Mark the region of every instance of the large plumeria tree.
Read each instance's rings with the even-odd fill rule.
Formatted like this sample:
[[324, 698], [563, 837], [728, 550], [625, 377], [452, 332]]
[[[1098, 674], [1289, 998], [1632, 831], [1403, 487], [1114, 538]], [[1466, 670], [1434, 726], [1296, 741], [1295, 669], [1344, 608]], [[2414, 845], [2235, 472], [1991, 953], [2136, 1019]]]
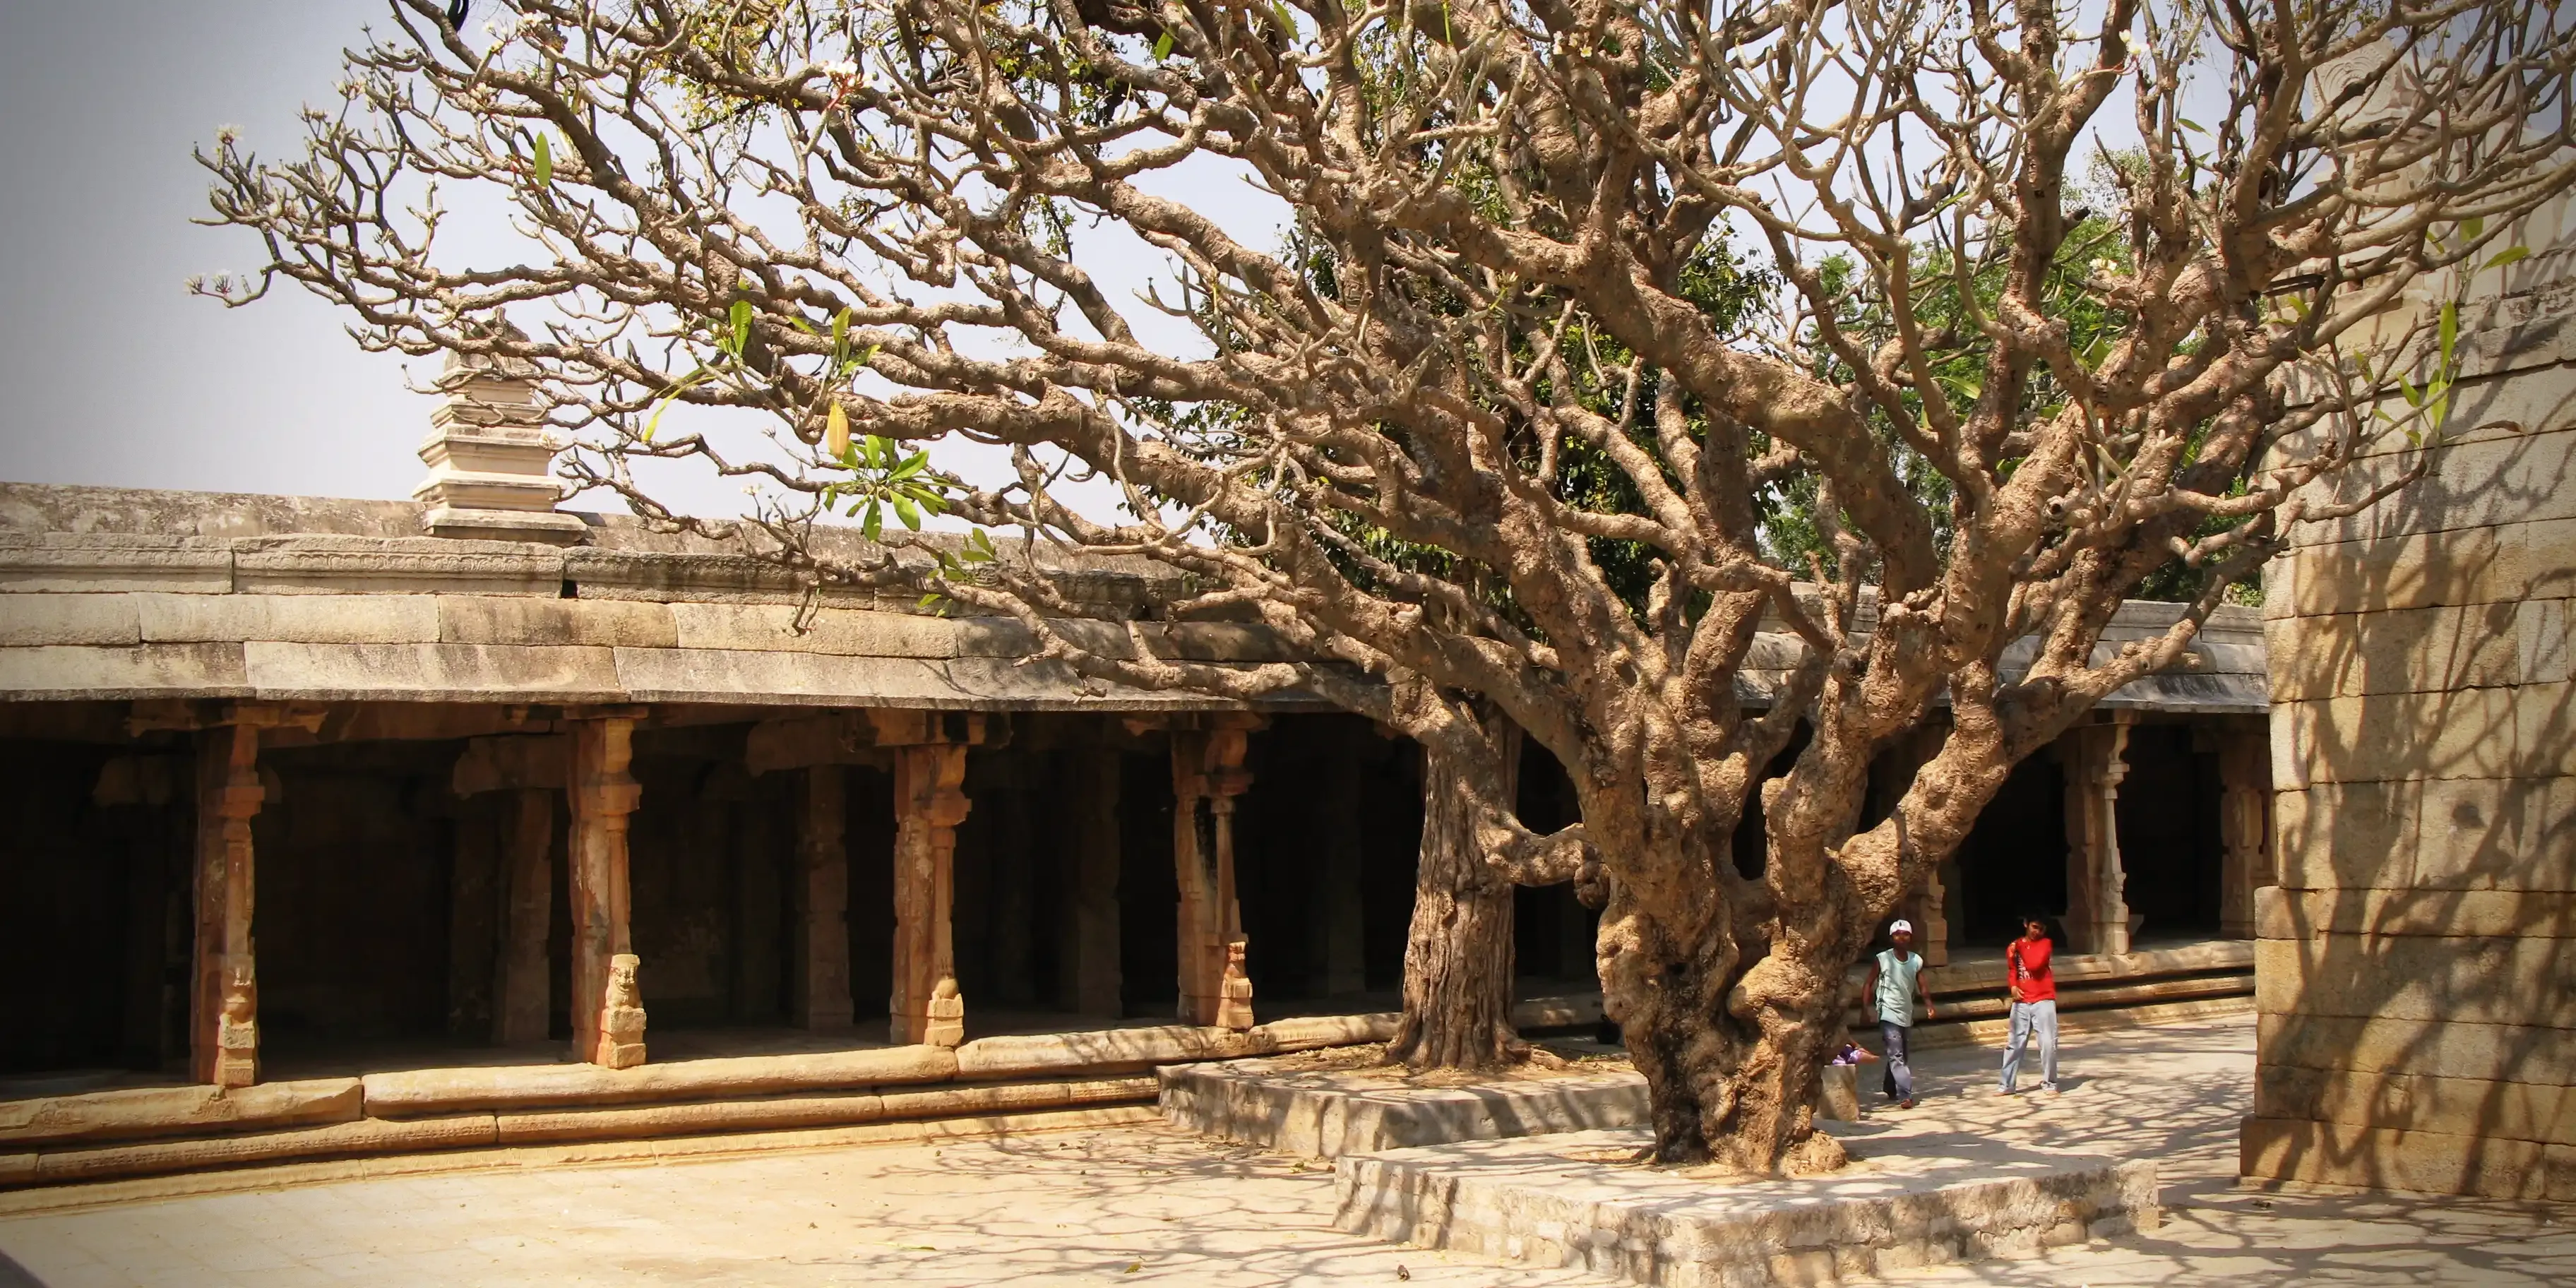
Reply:
[[[342, 104], [314, 111], [301, 155], [263, 162], [228, 138], [208, 152], [216, 220], [257, 234], [267, 264], [204, 289], [242, 303], [283, 279], [335, 301], [368, 347], [526, 363], [581, 452], [568, 469], [656, 521], [738, 537], [827, 585], [921, 585], [959, 610], [1020, 617], [1055, 656], [1100, 679], [1249, 700], [1300, 684], [1453, 758], [1462, 826], [1497, 877], [1581, 880], [1605, 905], [1596, 952], [1607, 1003], [1652, 1091], [1656, 1157], [1772, 1170], [1837, 1162], [1808, 1112], [1850, 964], [1887, 911], [1956, 845], [2012, 767], [2119, 687], [2176, 661], [2209, 611], [2301, 525], [2340, 518], [2384, 492], [2332, 494], [2340, 468], [2366, 453], [2438, 451], [2455, 298], [2465, 275], [2510, 257], [2514, 220], [2569, 187], [2570, 32], [2545, 0], [1838, 4], [1827, 0], [519, 0], [458, 30], [440, 2], [392, 0], [392, 24], [350, 55]], [[1084, 610], [1043, 573], [1047, 547], [1146, 557], [1188, 575], [1173, 615], [1255, 617], [1333, 668], [1205, 664], [1056, 627]], [[1581, 822], [1541, 835], [1516, 819], [1501, 766], [1506, 721], [1566, 767]], [[763, 485], [756, 515], [722, 522], [676, 514], [630, 466], [687, 458]], [[1871, 758], [1943, 698], [1950, 732], [1880, 822], [1858, 826]], [[2197, 597], [2161, 637], [2096, 651], [2123, 595], [2178, 560], [2197, 572]], [[1713, 308], [1705, 283], [1729, 241], [1782, 283], [1764, 308]], [[469, 254], [439, 236], [453, 198], [508, 212], [519, 249]], [[805, 540], [816, 517], [853, 514], [888, 547], [884, 560], [832, 562]], [[1212, 194], [1246, 180], [1280, 204], [1284, 236], [1238, 238]], [[697, 408], [764, 417], [770, 446], [722, 450]], [[1009, 470], [973, 486], [939, 470], [965, 441], [1006, 450]], [[1759, 789], [1766, 861], [1744, 876], [1729, 841]], [[1149, 289], [1104, 286], [1105, 247], [1162, 266]], [[1765, 538], [1785, 504], [1813, 528], [1794, 563]], [[928, 510], [977, 526], [969, 545], [910, 531]], [[2076, 179], [2100, 171], [2104, 207], [2079, 211]], [[1783, 777], [1762, 776], [1802, 724], [1808, 736]]]

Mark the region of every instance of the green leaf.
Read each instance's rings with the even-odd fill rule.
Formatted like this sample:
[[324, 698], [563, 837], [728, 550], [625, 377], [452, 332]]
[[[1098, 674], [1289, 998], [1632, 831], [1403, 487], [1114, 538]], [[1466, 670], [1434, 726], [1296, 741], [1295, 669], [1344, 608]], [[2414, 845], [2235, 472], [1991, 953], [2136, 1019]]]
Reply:
[[2423, 396], [2421, 391], [2409, 380], [2401, 376], [2399, 384], [2401, 394], [2410, 406], [2420, 409], [2423, 405]]
[[1173, 46], [1173, 38], [1171, 33], [1167, 30], [1161, 32], [1153, 47], [1152, 56], [1157, 62], [1166, 59], [1169, 55]]
[[2449, 368], [2453, 361], [2457, 336], [2458, 323], [2457, 302], [2447, 301], [2440, 308], [2438, 330], [2439, 350], [2444, 368]]
[[736, 300], [729, 310], [731, 329], [729, 353], [738, 358], [746, 351], [749, 329], [753, 314], [752, 306], [746, 300]]
[[2472, 217], [2462, 222], [2461, 229], [2467, 239], [2473, 241], [2482, 236], [2484, 225], [2483, 217]]
[[912, 494], [916, 500], [927, 513], [939, 515], [947, 512], [947, 502], [940, 493], [928, 487], [917, 486]]
[[2517, 245], [2499, 252], [2486, 261], [2481, 270], [2498, 268], [2518, 262], [2528, 256], [2529, 250], [2527, 246]]
[[923, 595], [917, 602], [916, 606], [920, 608], [930, 608], [945, 598], [939, 594], [934, 592]]
[[906, 479], [919, 472], [927, 462], [927, 449], [916, 452], [896, 466], [888, 477], [891, 482]]
[[534, 140], [534, 182], [537, 187], [544, 188], [550, 185], [554, 169], [548, 134], [539, 131]]
[[2191, 131], [2205, 134], [2208, 132], [2204, 127], [2189, 119], [2177, 117], [2176, 122], [2182, 127]]
[[863, 536], [872, 542], [879, 540], [882, 532], [882, 515], [879, 502], [872, 497], [866, 504], [861, 524]]
[[911, 500], [901, 494], [897, 494], [892, 501], [893, 509], [909, 530], [919, 531], [921, 524], [921, 517], [918, 509]]
[[1293, 38], [1297, 35], [1298, 29], [1286, 0], [1274, 0], [1273, 13], [1283, 35]]
[[846, 361], [847, 331], [850, 314], [850, 309], [846, 306], [833, 316], [831, 327], [831, 339], [833, 358], [836, 366]]

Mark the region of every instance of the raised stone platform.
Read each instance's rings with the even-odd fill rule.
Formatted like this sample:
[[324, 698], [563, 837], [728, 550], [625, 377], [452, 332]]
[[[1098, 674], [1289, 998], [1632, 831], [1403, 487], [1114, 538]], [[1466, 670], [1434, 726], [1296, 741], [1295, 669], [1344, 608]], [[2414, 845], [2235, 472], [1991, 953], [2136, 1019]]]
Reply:
[[1670, 1288], [1837, 1284], [1942, 1262], [2031, 1256], [2049, 1248], [2158, 1226], [2154, 1163], [2033, 1149], [1956, 1132], [1898, 1131], [1835, 1124], [1859, 1160], [1827, 1178], [1746, 1181], [1618, 1162], [1649, 1140], [1642, 1129], [1472, 1142], [1342, 1157], [1337, 1164], [1338, 1226], [1349, 1232], [1543, 1267], [1574, 1267]]
[[1161, 1069], [1159, 1101], [1168, 1120], [1186, 1129], [1240, 1143], [1311, 1157], [1334, 1157], [1414, 1146], [1632, 1126], [1648, 1121], [1648, 1099], [1644, 1078], [1629, 1069], [1584, 1074], [1580, 1068], [1453, 1087], [1410, 1085], [1381, 1073], [1357, 1069], [1318, 1069], [1300, 1058], [1192, 1064]]

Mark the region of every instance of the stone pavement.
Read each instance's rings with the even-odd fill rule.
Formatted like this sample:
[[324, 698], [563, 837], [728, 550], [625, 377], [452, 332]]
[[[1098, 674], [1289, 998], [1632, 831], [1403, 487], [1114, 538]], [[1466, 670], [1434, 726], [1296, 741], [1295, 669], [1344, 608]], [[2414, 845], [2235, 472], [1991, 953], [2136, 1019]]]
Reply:
[[[1156, 1126], [743, 1156], [680, 1164], [594, 1166], [407, 1176], [0, 1218], [0, 1288], [130, 1285], [483, 1284], [1102, 1284], [1183, 1283], [1202, 1288], [1342, 1282], [1441, 1285], [1604, 1285], [1605, 1280], [1367, 1242], [1332, 1230], [1332, 1173], [1318, 1166], [1202, 1142]], [[2251, 1019], [2084, 1036], [2069, 1044], [2064, 1096], [1984, 1099], [1992, 1052], [1938, 1052], [1924, 1060], [1922, 1114], [2027, 1143], [2156, 1157], [2164, 1180], [2165, 1226], [2155, 1234], [2064, 1250], [2039, 1260], [1950, 1267], [1901, 1280], [2019, 1285], [2538, 1284], [2576, 1282], [2576, 1212], [2469, 1203], [2234, 1191], [2234, 1127], [2250, 1093]]]

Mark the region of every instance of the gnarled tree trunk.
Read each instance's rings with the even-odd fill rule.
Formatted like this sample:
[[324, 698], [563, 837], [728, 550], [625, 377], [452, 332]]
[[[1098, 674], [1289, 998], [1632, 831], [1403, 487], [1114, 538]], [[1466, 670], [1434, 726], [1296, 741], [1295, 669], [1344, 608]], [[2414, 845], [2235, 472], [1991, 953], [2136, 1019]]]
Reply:
[[[1402, 987], [1403, 1015], [1388, 1055], [1414, 1069], [1490, 1070], [1518, 1062], [1527, 1053], [1510, 1021], [1515, 965], [1513, 883], [1489, 864], [1475, 839], [1469, 792], [1459, 782], [1461, 771], [1453, 753], [1426, 745], [1423, 770], [1424, 818]], [[1501, 748], [1500, 782], [1506, 794], [1516, 789], [1521, 734], [1506, 718], [1492, 716], [1501, 725], [1492, 741]]]

